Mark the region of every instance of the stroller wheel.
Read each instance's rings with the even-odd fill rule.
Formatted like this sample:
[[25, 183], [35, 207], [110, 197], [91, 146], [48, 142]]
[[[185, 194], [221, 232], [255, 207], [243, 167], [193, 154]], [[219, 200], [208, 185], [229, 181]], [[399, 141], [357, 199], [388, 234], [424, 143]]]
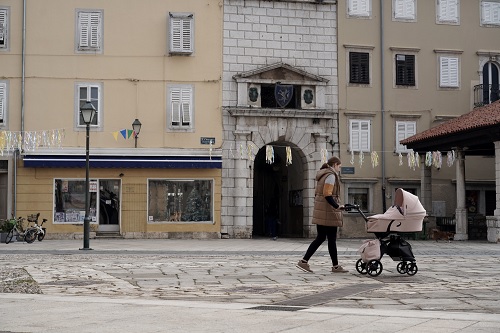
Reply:
[[407, 267], [408, 267], [406, 262], [402, 261], [404, 262], [400, 262], [397, 266], [397, 271], [401, 274], [406, 274], [407, 272]]
[[374, 277], [379, 276], [383, 269], [383, 267], [382, 263], [378, 260], [372, 260], [367, 263], [367, 271], [370, 276]]
[[358, 272], [359, 273], [364, 275], [368, 273], [366, 267], [366, 263], [364, 263], [362, 259], [359, 259], [356, 263], [356, 269]]
[[415, 275], [417, 273], [418, 269], [417, 264], [414, 262], [412, 262], [407, 265], [407, 274], [411, 276]]

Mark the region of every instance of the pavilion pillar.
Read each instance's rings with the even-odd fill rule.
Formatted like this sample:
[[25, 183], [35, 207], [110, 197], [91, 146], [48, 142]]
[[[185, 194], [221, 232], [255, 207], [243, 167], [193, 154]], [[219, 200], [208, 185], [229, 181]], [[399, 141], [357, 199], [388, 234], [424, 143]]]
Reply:
[[496, 190], [496, 208], [494, 211], [494, 216], [487, 216], [487, 241], [496, 243], [500, 241], [500, 141], [494, 142], [495, 146], [495, 168]]
[[457, 149], [456, 178], [456, 184], [457, 204], [455, 212], [456, 228], [456, 232], [454, 238], [456, 240], [467, 240], [468, 238], [467, 228], [468, 226], [466, 205], [465, 196], [465, 155], [462, 149]]

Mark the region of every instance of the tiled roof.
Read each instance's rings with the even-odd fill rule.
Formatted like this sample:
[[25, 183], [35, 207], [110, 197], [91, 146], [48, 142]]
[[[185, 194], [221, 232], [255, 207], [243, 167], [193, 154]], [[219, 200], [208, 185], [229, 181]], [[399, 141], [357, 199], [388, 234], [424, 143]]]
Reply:
[[405, 139], [401, 141], [402, 144], [407, 145], [413, 143], [419, 142], [442, 137], [448, 135], [475, 129], [479, 129], [484, 127], [488, 127], [496, 125], [500, 125], [500, 100], [495, 102], [481, 107], [476, 108], [470, 112], [459, 117], [450, 120], [439, 125]]

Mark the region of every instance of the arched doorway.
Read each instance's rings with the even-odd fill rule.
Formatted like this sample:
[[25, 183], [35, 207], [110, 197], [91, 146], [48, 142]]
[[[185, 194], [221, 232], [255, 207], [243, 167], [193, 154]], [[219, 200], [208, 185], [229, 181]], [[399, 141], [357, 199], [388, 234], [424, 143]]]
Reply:
[[[303, 215], [304, 217], [302, 194], [304, 181], [303, 162], [303, 155], [300, 149], [289, 143], [279, 141], [268, 144], [274, 149], [274, 163], [271, 164], [266, 161], [266, 146], [262, 147], [257, 154], [254, 161], [253, 208], [253, 237], [265, 236], [269, 236], [269, 227], [265, 224], [266, 211], [271, 210], [276, 210], [275, 214], [278, 218], [279, 222], [277, 230], [279, 237], [303, 237]], [[291, 147], [291, 164], [287, 165], [287, 160], [286, 147]]]
[[483, 103], [484, 105], [493, 103], [500, 98], [499, 73], [499, 68], [497, 63], [491, 62], [487, 62], [484, 66], [482, 72], [483, 81], [482, 79], [483, 89]]

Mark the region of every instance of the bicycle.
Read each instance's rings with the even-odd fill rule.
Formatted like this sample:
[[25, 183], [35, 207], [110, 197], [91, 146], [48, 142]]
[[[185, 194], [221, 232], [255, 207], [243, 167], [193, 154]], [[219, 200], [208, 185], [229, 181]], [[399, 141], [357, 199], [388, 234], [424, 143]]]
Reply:
[[35, 238], [39, 239], [37, 240], [41, 242], [44, 238], [46, 234], [46, 228], [42, 228], [43, 224], [48, 220], [46, 219], [42, 219], [42, 222], [39, 226], [38, 221], [38, 219], [40, 215], [40, 212], [36, 214], [28, 215], [28, 218], [27, 218], [29, 222], [34, 222], [34, 226], [30, 228], [36, 229], [35, 230]]
[[6, 237], [5, 242], [7, 244], [9, 244], [14, 236], [15, 232], [19, 237], [23, 238], [26, 243], [32, 243], [35, 241], [36, 237], [36, 231], [37, 230], [32, 227], [28, 227], [24, 232], [22, 225], [22, 224], [25, 219], [21, 217], [15, 218], [14, 217], [8, 220], [8, 221], [12, 226]]

